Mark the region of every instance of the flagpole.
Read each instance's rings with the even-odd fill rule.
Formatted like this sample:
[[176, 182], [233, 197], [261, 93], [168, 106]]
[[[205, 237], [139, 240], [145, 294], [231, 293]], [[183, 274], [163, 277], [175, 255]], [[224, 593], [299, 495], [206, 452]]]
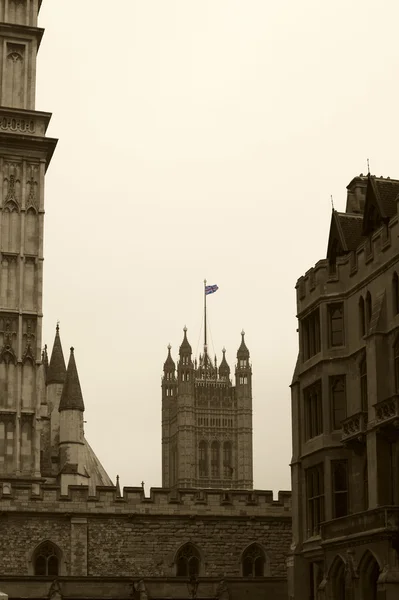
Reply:
[[207, 353], [207, 328], [206, 307], [206, 280], [204, 280], [204, 363], [206, 367], [206, 360], [205, 356]]

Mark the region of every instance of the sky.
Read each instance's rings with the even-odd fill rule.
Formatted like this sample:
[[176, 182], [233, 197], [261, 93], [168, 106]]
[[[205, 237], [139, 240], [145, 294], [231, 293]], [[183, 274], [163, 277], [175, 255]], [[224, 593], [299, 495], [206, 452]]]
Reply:
[[200, 352], [204, 279], [220, 288], [207, 301], [212, 354], [226, 346], [229, 365], [234, 366], [241, 330], [245, 330], [253, 371], [254, 485], [256, 489], [290, 490], [291, 428], [289, 387], [297, 355], [296, 280], [326, 254], [332, 197], [336, 210], [345, 210], [347, 184], [356, 175], [367, 172], [367, 158], [372, 174], [399, 178], [397, 155], [399, 88], [399, 50], [397, 44], [398, 1], [338, 0], [332, 3], [315, 0], [120, 0], [116, 3], [102, 0], [43, 0], [39, 24], [46, 29], [38, 56], [37, 109], [54, 113], [47, 135], [60, 140], [47, 174], [46, 197], [43, 341], [51, 348], [58, 319], [66, 360], [73, 344], [85, 403], [86, 436], [113, 480], [119, 473], [122, 486], [161, 486], [161, 374], [169, 342], [176, 360], [185, 324], [194, 353]]

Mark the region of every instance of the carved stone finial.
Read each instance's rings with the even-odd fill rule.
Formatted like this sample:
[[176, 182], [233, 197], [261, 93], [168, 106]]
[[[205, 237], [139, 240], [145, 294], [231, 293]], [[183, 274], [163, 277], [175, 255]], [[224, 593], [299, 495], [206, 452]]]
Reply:
[[185, 325], [183, 329], [184, 333], [188, 332], [187, 331], [187, 327]]
[[62, 593], [61, 589], [60, 584], [57, 578], [52, 582], [52, 583], [49, 590], [48, 596], [49, 600], [62, 600]]
[[57, 320], [56, 328], [56, 332], [59, 333], [59, 330], [60, 322], [61, 321]]
[[169, 343], [167, 347], [169, 352], [170, 352], [170, 351], [172, 347], [170, 343]]

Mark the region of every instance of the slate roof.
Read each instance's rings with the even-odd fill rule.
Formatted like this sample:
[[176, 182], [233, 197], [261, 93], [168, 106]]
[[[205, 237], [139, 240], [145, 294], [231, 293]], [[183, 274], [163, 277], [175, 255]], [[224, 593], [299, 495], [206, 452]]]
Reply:
[[359, 214], [340, 213], [336, 213], [337, 218], [345, 246], [345, 251], [350, 251], [355, 250], [362, 240], [363, 215]]
[[381, 216], [390, 218], [396, 215], [396, 200], [399, 194], [399, 180], [383, 179], [372, 176], [370, 178], [374, 184], [374, 188], [377, 192], [379, 201], [384, 214]]
[[237, 358], [248, 358], [249, 356], [249, 351], [245, 343], [244, 336], [245, 338], [245, 333], [243, 332], [241, 333], [242, 339], [241, 344], [238, 350], [237, 354]]
[[91, 490], [94, 494], [95, 487], [100, 486], [112, 486], [114, 485], [89, 444], [85, 438], [84, 454], [84, 458], [83, 463], [85, 466], [88, 474], [90, 478], [88, 483], [90, 492]]
[[55, 338], [53, 348], [49, 365], [47, 370], [46, 377], [46, 384], [57, 383], [64, 383], [66, 376], [66, 369], [64, 357], [59, 333], [59, 326], [57, 325]]
[[68, 410], [78, 410], [83, 411], [85, 410], [81, 388], [74, 356], [74, 349], [71, 347], [71, 351], [66, 376], [60, 400], [59, 411]]

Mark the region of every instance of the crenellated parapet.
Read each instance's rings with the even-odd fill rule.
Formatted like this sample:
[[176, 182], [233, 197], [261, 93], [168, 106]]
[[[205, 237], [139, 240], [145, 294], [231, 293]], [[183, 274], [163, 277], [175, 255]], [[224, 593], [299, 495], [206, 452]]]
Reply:
[[97, 487], [95, 495], [91, 495], [88, 486], [69, 486], [67, 493], [63, 495], [60, 487], [39, 482], [35, 483], [21, 482], [2, 482], [0, 486], [0, 512], [37, 512], [121, 515], [135, 516], [142, 515], [207, 516], [262, 517], [291, 517], [291, 491], [279, 491], [277, 500], [273, 500], [273, 491], [218, 490], [214, 489], [204, 490], [188, 489], [170, 490], [162, 488], [151, 488], [147, 497], [142, 487], [125, 487], [120, 497], [116, 487]]
[[356, 249], [342, 256], [337, 257], [333, 270], [328, 259], [320, 260], [302, 276], [298, 280], [296, 285], [297, 295], [297, 311], [299, 315], [312, 306], [320, 297], [346, 294], [350, 294], [350, 290], [368, 279], [372, 279], [382, 269], [386, 268], [389, 263], [397, 260], [397, 245], [396, 241], [399, 235], [399, 227], [398, 216], [397, 214], [381, 226], [371, 235], [363, 239]]

